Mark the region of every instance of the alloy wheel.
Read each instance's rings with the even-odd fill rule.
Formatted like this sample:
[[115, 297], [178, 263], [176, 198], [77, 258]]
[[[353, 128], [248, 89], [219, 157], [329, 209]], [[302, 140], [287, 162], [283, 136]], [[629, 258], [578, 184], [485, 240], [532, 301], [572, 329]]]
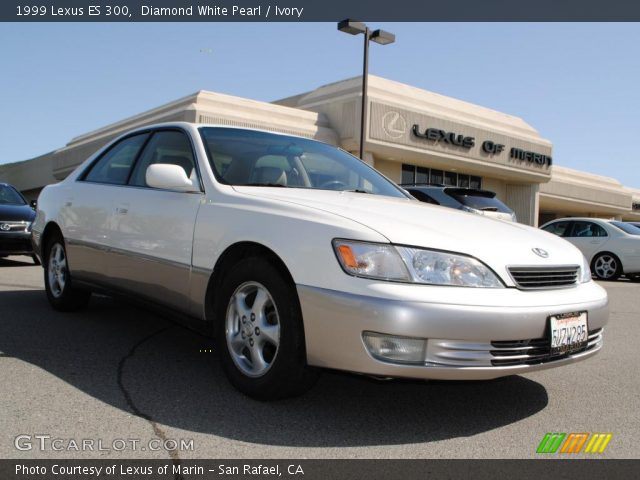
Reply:
[[227, 308], [225, 330], [227, 347], [236, 366], [246, 375], [250, 377], [261, 377], [269, 371], [277, 355], [280, 341], [280, 318], [274, 301], [268, 290], [261, 283], [249, 281], [240, 285], [231, 297]]
[[55, 298], [60, 298], [64, 292], [65, 286], [67, 282], [68, 275], [66, 255], [63, 246], [59, 243], [55, 243], [52, 247], [49, 253], [47, 274], [51, 293]]
[[594, 268], [595, 272], [599, 278], [604, 279], [609, 279], [615, 276], [618, 269], [618, 263], [616, 258], [608, 254], [604, 254], [599, 256], [596, 260], [594, 264]]

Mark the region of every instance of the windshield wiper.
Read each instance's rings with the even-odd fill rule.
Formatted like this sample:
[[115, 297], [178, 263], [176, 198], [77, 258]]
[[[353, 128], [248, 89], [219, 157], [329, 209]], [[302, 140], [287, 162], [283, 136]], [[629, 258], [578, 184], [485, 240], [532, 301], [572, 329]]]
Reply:
[[272, 187], [291, 188], [290, 186], [280, 184], [272, 183], [249, 183], [245, 184], [240, 184], [235, 186], [255, 186]]
[[366, 190], [356, 189], [350, 189], [346, 190], [340, 190], [344, 192], [357, 193], [369, 194], [372, 192], [364, 191]]

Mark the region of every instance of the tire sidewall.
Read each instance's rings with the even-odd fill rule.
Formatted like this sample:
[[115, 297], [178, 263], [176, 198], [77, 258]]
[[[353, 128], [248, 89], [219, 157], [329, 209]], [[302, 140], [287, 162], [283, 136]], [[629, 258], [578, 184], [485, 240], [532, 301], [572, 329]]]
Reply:
[[54, 245], [59, 244], [62, 246], [66, 259], [66, 247], [63, 240], [58, 236], [56, 235], [49, 240], [46, 245], [44, 259], [43, 257], [44, 277], [46, 294], [50, 303], [55, 307], [59, 307], [63, 304], [63, 300], [68, 290], [69, 283], [68, 264], [67, 267], [67, 280], [61, 295], [57, 297], [53, 295], [49, 279], [50, 257]]
[[[622, 265], [620, 259], [614, 254], [610, 252], [601, 252], [594, 256], [591, 267], [593, 273], [599, 280], [608, 281], [613, 281], [618, 279], [622, 273]], [[611, 276], [607, 278], [601, 277], [597, 272], [595, 268], [597, 260], [603, 256], [611, 256], [616, 262], [616, 269], [615, 273]]]
[[[215, 307], [214, 331], [215, 341], [225, 372], [233, 385], [241, 391], [255, 398], [269, 398], [280, 397], [278, 390], [287, 391], [295, 386], [289, 384], [296, 381], [306, 367], [306, 357], [301, 313], [295, 288], [287, 282], [281, 273], [267, 260], [260, 258], [247, 258], [230, 268], [223, 280]], [[261, 377], [248, 377], [236, 365], [230, 353], [226, 338], [226, 318], [229, 302], [237, 287], [248, 281], [254, 281], [264, 286], [271, 296], [279, 316], [280, 330], [280, 338], [277, 354], [269, 370]]]
[[[69, 266], [69, 261], [65, 242], [61, 235], [56, 234], [47, 241], [44, 252], [43, 261], [43, 265], [45, 289], [48, 300], [54, 309], [61, 311], [73, 311], [85, 308], [91, 295], [89, 291], [79, 290], [73, 287], [72, 282], [72, 278]], [[49, 259], [52, 249], [55, 244], [60, 244], [63, 249], [66, 261], [66, 279], [64, 288], [61, 295], [57, 297], [53, 295], [49, 281]]]

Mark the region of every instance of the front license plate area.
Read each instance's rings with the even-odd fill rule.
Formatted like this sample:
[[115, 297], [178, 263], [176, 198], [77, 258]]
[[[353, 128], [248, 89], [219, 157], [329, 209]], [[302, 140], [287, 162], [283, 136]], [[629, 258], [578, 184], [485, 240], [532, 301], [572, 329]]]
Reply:
[[549, 317], [550, 344], [550, 351], [551, 355], [561, 355], [573, 353], [586, 347], [588, 342], [588, 327], [587, 312], [577, 312], [558, 315], [553, 315]]

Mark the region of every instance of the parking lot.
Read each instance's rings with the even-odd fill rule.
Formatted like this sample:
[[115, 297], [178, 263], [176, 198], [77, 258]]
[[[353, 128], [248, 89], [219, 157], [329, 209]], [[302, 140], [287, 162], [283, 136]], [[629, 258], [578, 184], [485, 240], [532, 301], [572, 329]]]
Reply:
[[[603, 284], [609, 293], [611, 316], [602, 352], [593, 359], [561, 368], [487, 382], [440, 382], [378, 381], [354, 375], [326, 372], [311, 393], [296, 399], [264, 404], [250, 399], [235, 391], [226, 380], [210, 340], [174, 324], [168, 319], [113, 298], [94, 296], [87, 311], [63, 314], [50, 309], [43, 290], [42, 271], [27, 256], [0, 260], [0, 457], [5, 458], [176, 458], [535, 458], [535, 450], [546, 432], [610, 432], [614, 435], [603, 457], [610, 458], [638, 458], [640, 433], [640, 352], [640, 285], [623, 280]], [[173, 452], [147, 448], [150, 440], [192, 440], [192, 448]], [[99, 441], [108, 449], [88, 449], [79, 452], [68, 445], [88, 439]], [[58, 439], [58, 451], [32, 440], [36, 434]], [[139, 440], [134, 450], [129, 442], [123, 451], [113, 449], [115, 439]], [[22, 450], [15, 447], [15, 438], [23, 434]]]

